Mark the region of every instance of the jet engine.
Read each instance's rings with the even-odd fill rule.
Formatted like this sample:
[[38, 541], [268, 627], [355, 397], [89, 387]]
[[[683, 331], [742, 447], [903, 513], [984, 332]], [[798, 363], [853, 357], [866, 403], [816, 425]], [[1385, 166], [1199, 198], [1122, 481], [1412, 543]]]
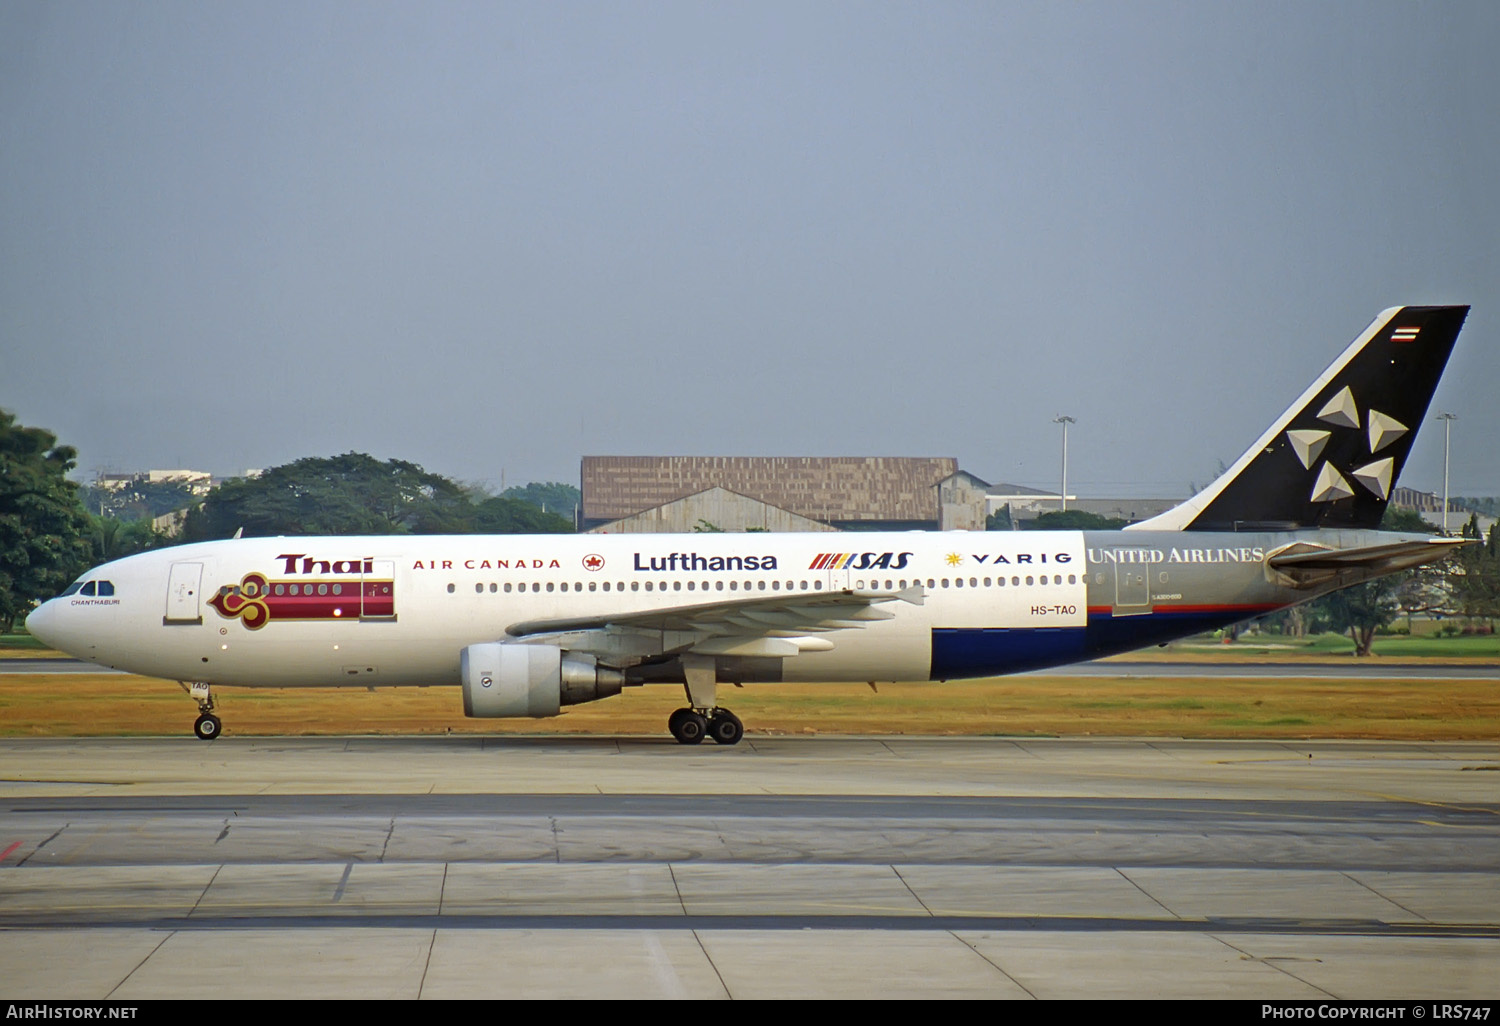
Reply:
[[461, 653], [461, 676], [465, 716], [474, 717], [546, 717], [556, 715], [562, 705], [580, 704], [619, 694], [625, 682], [621, 671], [599, 665], [593, 656], [566, 652], [554, 646], [499, 642], [470, 645]]

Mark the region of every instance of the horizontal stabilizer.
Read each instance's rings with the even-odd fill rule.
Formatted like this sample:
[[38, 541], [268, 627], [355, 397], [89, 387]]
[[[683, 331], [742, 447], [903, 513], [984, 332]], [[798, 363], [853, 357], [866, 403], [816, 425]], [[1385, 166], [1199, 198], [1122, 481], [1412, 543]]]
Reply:
[[1271, 555], [1266, 562], [1274, 568], [1286, 571], [1323, 571], [1366, 570], [1382, 574], [1435, 561], [1464, 545], [1476, 543], [1474, 539], [1433, 537], [1426, 539], [1390, 543], [1347, 549], [1304, 549], [1300, 551], [1289, 550]]

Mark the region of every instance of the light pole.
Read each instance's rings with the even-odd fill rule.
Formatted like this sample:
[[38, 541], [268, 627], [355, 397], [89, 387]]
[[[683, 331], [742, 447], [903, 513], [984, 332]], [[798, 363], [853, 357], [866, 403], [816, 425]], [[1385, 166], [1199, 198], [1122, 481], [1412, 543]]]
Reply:
[[1054, 419], [1054, 423], [1059, 423], [1063, 426], [1062, 449], [1061, 500], [1061, 511], [1066, 512], [1067, 493], [1068, 431], [1068, 426], [1076, 422], [1075, 418], [1065, 415], [1060, 415]]
[[1449, 459], [1451, 432], [1451, 423], [1458, 417], [1450, 412], [1441, 412], [1434, 418], [1443, 421], [1445, 425], [1444, 468], [1443, 517], [1442, 527], [1444, 536], [1448, 535], [1449, 487]]

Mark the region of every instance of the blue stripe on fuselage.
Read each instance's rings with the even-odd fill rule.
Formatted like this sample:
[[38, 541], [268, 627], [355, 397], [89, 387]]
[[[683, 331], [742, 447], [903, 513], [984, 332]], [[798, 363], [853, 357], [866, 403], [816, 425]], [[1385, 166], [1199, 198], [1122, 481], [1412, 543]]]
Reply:
[[1086, 658], [1086, 628], [1081, 626], [1046, 628], [932, 628], [931, 680], [942, 680], [989, 676], [1058, 665]]
[[1226, 626], [1269, 611], [1268, 607], [1234, 607], [1221, 609], [1183, 611], [1161, 610], [1148, 614], [1117, 618], [1108, 613], [1089, 614], [1087, 626], [1039, 628], [932, 628], [931, 680], [946, 680], [1000, 675], [1044, 668], [1124, 652]]

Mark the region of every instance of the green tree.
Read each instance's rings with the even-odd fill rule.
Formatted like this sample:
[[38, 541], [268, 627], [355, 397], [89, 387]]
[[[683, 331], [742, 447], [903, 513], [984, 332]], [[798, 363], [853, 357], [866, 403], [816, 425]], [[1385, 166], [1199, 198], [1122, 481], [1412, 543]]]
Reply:
[[184, 481], [166, 481], [152, 482], [143, 480], [132, 482], [122, 488], [114, 489], [88, 485], [82, 489], [82, 498], [85, 506], [91, 514], [123, 520], [152, 519], [168, 513], [190, 508], [200, 500], [190, 484]]
[[1376, 630], [1389, 624], [1395, 617], [1399, 609], [1393, 578], [1384, 578], [1348, 587], [1324, 596], [1310, 604], [1331, 629], [1341, 632], [1348, 632], [1355, 646], [1355, 656], [1369, 656]]
[[507, 489], [500, 494], [503, 498], [519, 500], [560, 516], [572, 522], [575, 508], [581, 505], [581, 492], [576, 486], [558, 482], [533, 482], [522, 486], [515, 486]]
[[1483, 618], [1491, 621], [1500, 614], [1500, 522], [1492, 526], [1486, 539], [1482, 539], [1476, 514], [1464, 527], [1462, 533], [1464, 537], [1481, 540], [1482, 544], [1465, 546], [1453, 556], [1447, 581], [1453, 595], [1455, 611], [1472, 618]]
[[1441, 527], [1430, 523], [1415, 510], [1399, 509], [1393, 506], [1387, 506], [1379, 526], [1379, 530], [1415, 533], [1436, 534], [1441, 532]]
[[309, 534], [344, 535], [375, 534], [554, 533], [572, 532], [572, 522], [515, 499], [477, 496], [454, 481], [402, 460], [380, 461], [366, 454], [349, 453], [332, 458], [307, 458], [267, 470], [259, 477], [226, 482], [210, 492], [201, 506], [189, 512], [181, 537], [190, 541], [229, 537], [242, 528], [245, 536]]
[[100, 517], [89, 514], [91, 527], [90, 538], [93, 548], [93, 558], [96, 563], [106, 562], [163, 545], [168, 539], [155, 529], [151, 519], [121, 520], [110, 517]]
[[271, 536], [279, 534], [422, 534], [464, 532], [472, 525], [473, 505], [458, 484], [410, 462], [392, 459], [382, 462], [366, 454], [352, 452], [329, 458], [310, 457], [269, 469], [257, 477], [228, 481], [213, 489], [201, 505], [190, 512], [183, 527], [183, 539], [190, 541], [229, 537], [242, 528], [244, 536]]
[[1043, 512], [1031, 522], [1022, 524], [1024, 530], [1116, 530], [1124, 527], [1129, 522], [1123, 519], [1106, 517], [1081, 510], [1060, 510]]
[[489, 497], [475, 505], [470, 525], [463, 533], [503, 534], [526, 533], [572, 533], [574, 529], [571, 519], [541, 509], [527, 502], [503, 496]]
[[78, 497], [77, 486], [65, 476], [76, 464], [76, 449], [58, 445], [55, 435], [43, 429], [18, 426], [12, 413], [0, 409], [0, 629], [11, 631], [15, 621], [37, 603], [56, 594], [88, 566], [92, 551], [89, 520]]

